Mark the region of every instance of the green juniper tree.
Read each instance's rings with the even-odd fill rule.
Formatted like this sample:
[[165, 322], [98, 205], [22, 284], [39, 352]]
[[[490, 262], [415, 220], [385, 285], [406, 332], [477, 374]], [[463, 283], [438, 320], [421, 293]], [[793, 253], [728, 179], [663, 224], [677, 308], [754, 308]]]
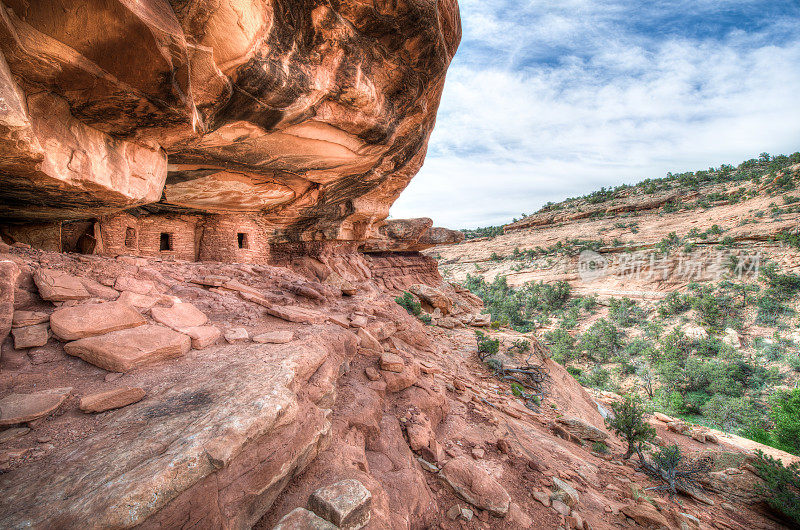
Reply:
[[647, 423], [645, 419], [646, 411], [640, 398], [628, 395], [620, 402], [612, 403], [611, 408], [613, 414], [605, 419], [607, 426], [625, 439], [629, 445], [623, 459], [628, 460], [634, 452], [640, 452], [641, 444], [655, 437], [655, 429]]

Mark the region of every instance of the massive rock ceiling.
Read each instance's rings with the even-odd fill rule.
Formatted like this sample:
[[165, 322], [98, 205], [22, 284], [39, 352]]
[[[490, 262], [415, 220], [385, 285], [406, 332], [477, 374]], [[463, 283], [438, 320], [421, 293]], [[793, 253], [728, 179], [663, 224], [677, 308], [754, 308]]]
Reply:
[[363, 239], [375, 236], [392, 203], [422, 165], [448, 66], [460, 41], [460, 21], [456, 0], [84, 0], [2, 0], [0, 7], [0, 218], [9, 221], [43, 221], [85, 218], [143, 205], [152, 210], [207, 212], [251, 212], [264, 215], [286, 240]]

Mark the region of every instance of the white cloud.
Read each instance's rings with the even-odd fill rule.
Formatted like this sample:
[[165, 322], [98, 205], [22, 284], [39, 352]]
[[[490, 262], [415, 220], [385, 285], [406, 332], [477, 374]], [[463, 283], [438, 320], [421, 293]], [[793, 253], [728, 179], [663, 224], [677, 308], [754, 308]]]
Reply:
[[[627, 30], [624, 21], [630, 14], [618, 2], [573, 1], [565, 8], [531, 2], [512, 13], [500, 8], [503, 2], [461, 1], [466, 39], [450, 70], [426, 164], [391, 210], [394, 217], [429, 216], [443, 226], [464, 227], [502, 223], [522, 213], [536, 211], [544, 202], [587, 193], [597, 188], [680, 171], [742, 161], [761, 152], [786, 153], [800, 150], [800, 56], [800, 38], [787, 39], [764, 33], [733, 30], [717, 38], [699, 39], [681, 35], [657, 38]], [[549, 60], [522, 61], [531, 46], [558, 47], [560, 53]], [[715, 8], [710, 2], [693, 3], [698, 10]], [[774, 27], [788, 27], [781, 18]], [[678, 1], [672, 8], [685, 9]]]

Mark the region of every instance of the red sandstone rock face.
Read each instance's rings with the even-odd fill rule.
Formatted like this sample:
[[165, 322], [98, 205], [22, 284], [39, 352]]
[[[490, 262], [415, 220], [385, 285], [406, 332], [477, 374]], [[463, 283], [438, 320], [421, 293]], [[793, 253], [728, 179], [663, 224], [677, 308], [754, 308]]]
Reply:
[[276, 240], [365, 239], [422, 164], [448, 66], [460, 41], [460, 20], [456, 0], [421, 0], [402, 2], [344, 0], [330, 4], [309, 0], [222, 1], [98, 0], [77, 3], [64, 0], [5, 0], [0, 15], [0, 122], [1, 218], [26, 220], [85, 218], [158, 201], [158, 209], [209, 212], [254, 212], [280, 230]]

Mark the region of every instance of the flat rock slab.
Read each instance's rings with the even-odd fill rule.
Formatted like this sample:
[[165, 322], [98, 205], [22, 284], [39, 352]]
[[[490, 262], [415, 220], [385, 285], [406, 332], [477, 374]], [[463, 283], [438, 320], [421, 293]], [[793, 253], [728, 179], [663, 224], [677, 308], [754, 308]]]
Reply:
[[20, 310], [13, 313], [12, 327], [25, 327], [48, 322], [50, 317], [50, 313]]
[[96, 304], [85, 304], [56, 310], [50, 317], [50, 326], [54, 334], [61, 339], [71, 341], [101, 335], [112, 332], [144, 325], [148, 322], [135, 308], [123, 302], [108, 302]]
[[218, 327], [210, 325], [206, 325], [202, 326], [197, 326], [176, 330], [191, 337], [191, 342], [192, 348], [200, 350], [205, 348], [215, 343], [221, 337], [221, 331]]
[[605, 432], [578, 418], [572, 417], [565, 418], [557, 418], [557, 422], [562, 424], [569, 433], [580, 439], [599, 442], [606, 440], [609, 435]]
[[266, 332], [254, 336], [252, 340], [257, 343], [267, 343], [282, 344], [290, 342], [294, 339], [294, 332], [290, 331], [274, 331], [272, 332]]
[[324, 519], [321, 518], [312, 512], [304, 508], [296, 508], [279, 520], [273, 530], [336, 530], [337, 527]]
[[14, 340], [14, 348], [18, 350], [44, 346], [47, 342], [49, 338], [48, 324], [38, 324], [30, 326], [13, 328], [12, 333]]
[[191, 303], [176, 303], [171, 307], [153, 307], [151, 310], [151, 315], [153, 319], [162, 324], [175, 330], [191, 327], [202, 326], [209, 320], [206, 315]]
[[16, 424], [33, 421], [48, 415], [56, 410], [68, 396], [72, 389], [71, 387], [47, 390], [28, 394], [12, 394], [0, 399], [0, 426]]
[[34, 273], [33, 278], [42, 299], [50, 301], [62, 301], [86, 299], [91, 297], [90, 293], [87, 291], [79, 278], [62, 271], [50, 269], [39, 269]]
[[265, 307], [267, 314], [290, 322], [301, 323], [322, 323], [328, 319], [325, 315], [317, 311], [300, 307], [286, 306], [279, 306], [271, 305]]
[[191, 340], [189, 336], [158, 325], [146, 325], [109, 333], [104, 335], [84, 338], [64, 345], [64, 351], [70, 355], [77, 356], [90, 363], [112, 372], [127, 372], [135, 368], [180, 356], [188, 352], [191, 347]]
[[160, 297], [145, 295], [129, 291], [122, 292], [117, 301], [126, 303], [136, 308], [145, 312], [149, 311], [152, 308], [159, 302]]
[[87, 413], [97, 413], [124, 407], [142, 400], [147, 395], [144, 389], [136, 387], [123, 387], [117, 389], [85, 396], [80, 399], [79, 406], [80, 410]]
[[505, 516], [509, 510], [511, 499], [506, 489], [473, 461], [465, 456], [459, 456], [450, 461], [442, 468], [440, 475], [453, 489], [459, 497], [476, 507], [486, 510], [499, 517]]
[[338, 527], [347, 530], [355, 530], [366, 526], [371, 516], [371, 509], [372, 495], [362, 483], [353, 479], [347, 479], [319, 489], [312, 493], [307, 504], [311, 510], [319, 516], [329, 521]]
[[249, 342], [249, 334], [245, 328], [240, 327], [238, 328], [232, 328], [225, 331], [224, 336], [226, 341], [230, 344], [244, 343]]

